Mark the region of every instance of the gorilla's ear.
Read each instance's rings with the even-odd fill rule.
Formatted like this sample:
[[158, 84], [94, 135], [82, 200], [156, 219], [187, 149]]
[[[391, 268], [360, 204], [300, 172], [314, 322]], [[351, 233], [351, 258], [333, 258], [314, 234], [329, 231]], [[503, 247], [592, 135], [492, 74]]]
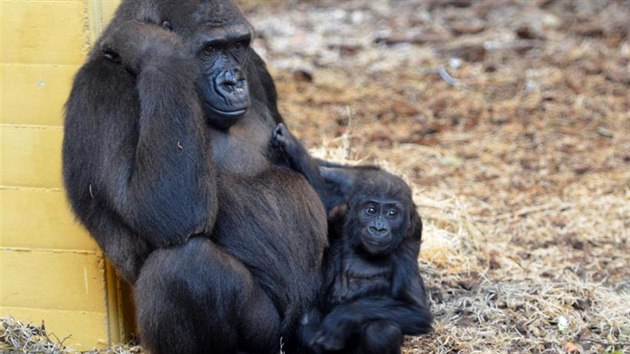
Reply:
[[409, 207], [409, 221], [407, 233], [405, 234], [405, 238], [421, 240], [423, 226], [421, 218], [418, 213], [414, 204]]

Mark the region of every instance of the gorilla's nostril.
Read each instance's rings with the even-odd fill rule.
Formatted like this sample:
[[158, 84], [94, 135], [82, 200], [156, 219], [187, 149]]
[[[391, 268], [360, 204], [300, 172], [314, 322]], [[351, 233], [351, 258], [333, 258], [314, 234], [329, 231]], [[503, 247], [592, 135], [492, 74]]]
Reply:
[[222, 90], [226, 91], [227, 92], [231, 92], [235, 90], [234, 84], [226, 81], [220, 84]]

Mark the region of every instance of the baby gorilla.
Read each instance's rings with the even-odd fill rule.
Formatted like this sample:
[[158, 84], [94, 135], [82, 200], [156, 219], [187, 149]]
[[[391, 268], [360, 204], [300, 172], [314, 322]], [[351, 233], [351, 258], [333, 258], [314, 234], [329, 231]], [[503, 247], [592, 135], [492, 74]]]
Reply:
[[426, 299], [424, 285], [418, 269], [417, 257], [419, 253], [422, 223], [413, 203], [411, 189], [402, 179], [373, 166], [353, 167], [333, 164], [313, 159], [302, 145], [287, 129], [283, 124], [279, 124], [273, 132], [272, 145], [282, 152], [279, 157], [292, 168], [304, 175], [315, 188], [326, 207], [328, 217], [330, 246], [325, 255], [323, 267], [324, 275], [319, 304], [303, 317], [300, 330], [300, 340], [315, 353], [337, 352], [346, 353], [400, 353], [403, 334], [418, 335], [430, 332], [432, 319]]

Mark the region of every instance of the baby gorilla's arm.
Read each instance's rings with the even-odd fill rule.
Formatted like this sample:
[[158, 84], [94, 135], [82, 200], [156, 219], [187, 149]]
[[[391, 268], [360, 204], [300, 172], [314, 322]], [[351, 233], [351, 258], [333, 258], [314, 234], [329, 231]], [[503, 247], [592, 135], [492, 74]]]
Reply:
[[428, 309], [420, 304], [414, 304], [397, 300], [389, 297], [366, 297], [335, 307], [332, 312], [327, 315], [322, 322], [320, 329], [313, 340], [313, 344], [328, 350], [338, 350], [344, 347], [345, 343], [350, 335], [357, 332], [365, 324], [376, 321], [391, 321], [399, 326], [403, 334], [409, 334], [416, 335], [429, 333], [432, 329], [431, 325], [432, 317]]
[[318, 162], [312, 158], [304, 146], [291, 134], [283, 123], [277, 125], [272, 134], [272, 146], [283, 151], [289, 163], [291, 168], [305, 176], [313, 188], [315, 189], [326, 208], [327, 212], [330, 212], [329, 203], [330, 205], [330, 191], [320, 173], [320, 168]]

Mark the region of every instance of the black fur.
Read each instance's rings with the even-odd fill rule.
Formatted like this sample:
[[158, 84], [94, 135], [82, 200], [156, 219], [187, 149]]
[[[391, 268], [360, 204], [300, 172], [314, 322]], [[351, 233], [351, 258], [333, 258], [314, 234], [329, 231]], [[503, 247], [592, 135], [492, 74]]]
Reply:
[[[238, 46], [229, 38], [245, 35], [242, 29], [250, 27], [230, 0], [125, 0], [76, 76], [66, 110], [63, 150], [64, 181], [72, 208], [125, 279], [134, 285], [141, 341], [152, 353], [233, 353], [240, 351], [276, 353], [282, 339], [290, 351], [300, 316], [312, 305], [320, 284], [320, 267], [326, 240], [326, 213], [315, 191], [299, 173], [273, 164], [268, 146], [272, 130], [279, 121], [274, 84], [263, 63], [251, 48]], [[206, 87], [233, 68], [234, 81], [247, 80], [250, 96], [246, 114], [214, 115], [207, 105], [219, 91]], [[233, 51], [235, 60], [224, 60], [222, 66], [213, 61], [213, 49], [204, 50], [222, 36], [228, 39], [216, 45], [219, 51]], [[243, 107], [245, 94], [241, 91], [231, 107]]]
[[403, 334], [419, 335], [430, 332], [432, 319], [417, 261], [420, 248], [422, 224], [413, 202], [411, 189], [402, 179], [373, 166], [351, 167], [313, 160], [306, 150], [290, 133], [282, 123], [274, 131], [272, 142], [274, 146], [284, 152], [285, 162], [290, 166], [306, 176], [318, 192], [328, 211], [330, 246], [325, 256], [323, 268], [325, 273], [319, 304], [303, 317], [300, 335], [302, 343], [316, 353], [332, 352], [355, 353], [400, 353]]

